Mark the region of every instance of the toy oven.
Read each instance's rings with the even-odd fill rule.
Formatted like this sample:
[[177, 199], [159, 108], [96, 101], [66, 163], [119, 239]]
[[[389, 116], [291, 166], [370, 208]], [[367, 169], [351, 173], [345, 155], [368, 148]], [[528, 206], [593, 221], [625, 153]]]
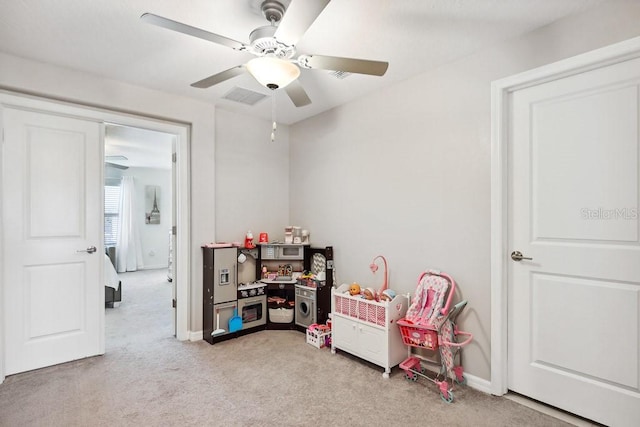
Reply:
[[266, 295], [264, 291], [264, 287], [259, 287], [245, 291], [240, 288], [238, 290], [238, 314], [242, 319], [242, 329], [247, 329], [262, 325], [266, 325], [267, 314]]

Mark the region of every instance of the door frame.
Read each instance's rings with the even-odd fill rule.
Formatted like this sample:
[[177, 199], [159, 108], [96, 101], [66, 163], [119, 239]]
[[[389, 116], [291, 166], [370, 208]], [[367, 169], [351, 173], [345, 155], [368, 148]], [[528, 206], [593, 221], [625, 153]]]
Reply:
[[491, 393], [498, 396], [506, 394], [508, 390], [508, 281], [509, 200], [507, 195], [510, 166], [508, 156], [510, 149], [509, 125], [511, 105], [509, 100], [512, 93], [518, 90], [640, 57], [640, 36], [631, 39], [495, 81], [491, 84], [491, 388]]
[[[176, 201], [177, 208], [175, 220], [177, 227], [174, 263], [174, 280], [177, 286], [176, 323], [176, 338], [181, 341], [189, 339], [188, 323], [190, 308], [190, 293], [189, 289], [191, 264], [190, 255], [190, 176], [189, 172], [190, 156], [191, 124], [181, 121], [147, 116], [137, 113], [122, 112], [100, 108], [6, 90], [0, 90], [0, 112], [3, 106], [14, 106], [19, 108], [98, 121], [105, 123], [111, 123], [157, 131], [175, 135], [176, 139], [176, 160], [175, 164], [177, 180], [173, 197]], [[5, 369], [4, 362], [5, 356], [5, 323], [2, 315], [0, 315], [0, 385], [5, 379]], [[103, 308], [100, 324], [101, 331], [100, 344], [100, 352], [104, 354], [105, 342], [105, 332], [104, 328], [105, 316]], [[4, 303], [4, 272], [0, 263], [0, 308]], [[4, 242], [2, 218], [0, 216], [0, 256], [4, 256], [3, 240]], [[101, 176], [104, 176], [104, 133], [103, 131], [101, 145], [102, 167]], [[2, 171], [2, 149], [0, 149], [0, 171]], [[3, 133], [0, 137], [0, 148], [4, 143]], [[3, 115], [0, 114], [0, 129], [3, 129], [1, 121]], [[3, 198], [0, 185], [0, 200]], [[2, 177], [0, 173], [0, 184]]]

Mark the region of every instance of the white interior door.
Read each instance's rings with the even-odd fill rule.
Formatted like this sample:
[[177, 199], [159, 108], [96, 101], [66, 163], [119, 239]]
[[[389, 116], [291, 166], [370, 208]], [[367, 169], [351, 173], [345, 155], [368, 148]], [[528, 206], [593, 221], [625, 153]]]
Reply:
[[[12, 374], [99, 354], [101, 350], [101, 317], [104, 313], [104, 288], [100, 279], [103, 259], [102, 214], [101, 158], [100, 151], [101, 125], [95, 122], [45, 113], [6, 108], [3, 112], [4, 131], [3, 200], [4, 254], [5, 374]], [[97, 249], [95, 253], [86, 250], [92, 247]]]
[[171, 203], [172, 207], [171, 222], [171, 229], [169, 237], [170, 241], [170, 252], [169, 269], [170, 279], [172, 283], [172, 288], [173, 326], [173, 335], [177, 337], [177, 286], [176, 263], [177, 258], [175, 253], [176, 247], [176, 237], [174, 233], [177, 229], [177, 172], [176, 168], [177, 158], [176, 142], [174, 138], [172, 145], [171, 181]]
[[639, 206], [640, 179], [639, 121], [640, 60], [635, 59], [548, 82], [513, 92], [510, 99], [511, 117], [509, 153], [509, 252], [518, 251], [533, 260], [508, 261], [508, 387], [512, 390], [607, 425], [640, 425], [640, 310], [640, 261]]

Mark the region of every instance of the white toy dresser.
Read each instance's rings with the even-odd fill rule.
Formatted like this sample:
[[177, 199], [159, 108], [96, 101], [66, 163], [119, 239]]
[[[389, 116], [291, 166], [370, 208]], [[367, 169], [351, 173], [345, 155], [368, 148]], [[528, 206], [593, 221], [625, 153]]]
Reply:
[[407, 349], [403, 343], [397, 321], [405, 316], [408, 304], [407, 295], [398, 295], [391, 301], [378, 302], [364, 299], [359, 296], [350, 296], [348, 284], [343, 284], [336, 289], [332, 289], [332, 341], [331, 350], [334, 354], [338, 348], [384, 368], [383, 377], [388, 379], [391, 368], [402, 362], [407, 357]]

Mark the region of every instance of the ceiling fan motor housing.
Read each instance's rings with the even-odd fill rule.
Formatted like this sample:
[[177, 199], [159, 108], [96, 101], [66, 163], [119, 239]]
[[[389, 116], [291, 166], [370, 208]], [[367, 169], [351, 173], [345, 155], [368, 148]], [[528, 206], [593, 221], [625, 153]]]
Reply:
[[278, 22], [282, 19], [285, 11], [285, 7], [279, 1], [273, 0], [266, 0], [262, 3], [261, 8], [263, 14], [268, 21], [273, 23]]
[[277, 27], [268, 25], [270, 26], [265, 26], [259, 27], [252, 31], [249, 37], [252, 52], [258, 56], [266, 56], [268, 55], [280, 58], [292, 58], [295, 54], [295, 48], [279, 41], [274, 37]]

